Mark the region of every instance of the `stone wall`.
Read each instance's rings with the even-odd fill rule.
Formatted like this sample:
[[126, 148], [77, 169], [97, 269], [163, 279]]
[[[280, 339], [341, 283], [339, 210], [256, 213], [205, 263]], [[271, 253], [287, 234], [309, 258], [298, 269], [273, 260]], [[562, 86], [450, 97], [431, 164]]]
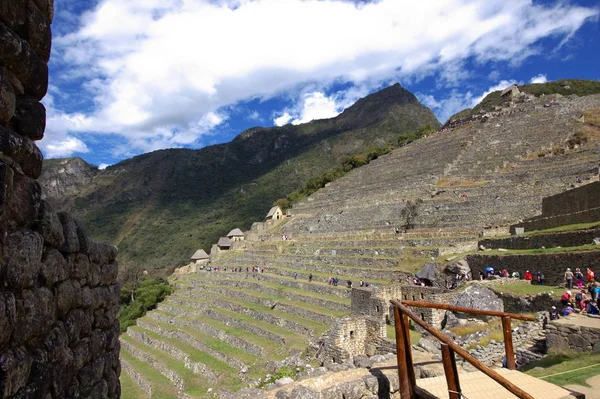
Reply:
[[478, 242], [478, 246], [482, 246], [488, 249], [496, 249], [500, 248], [509, 249], [529, 249], [559, 247], [572, 247], [591, 244], [596, 237], [600, 237], [600, 228], [594, 228], [594, 229], [547, 234], [536, 234], [529, 236], [515, 236], [499, 239], [486, 239]]
[[484, 271], [485, 267], [489, 265], [500, 270], [507, 268], [510, 272], [517, 271], [523, 276], [525, 271], [529, 270], [533, 273], [540, 271], [545, 275], [545, 285], [559, 285], [563, 284], [564, 272], [569, 268], [579, 267], [584, 271], [588, 266], [595, 270], [600, 262], [600, 251], [591, 251], [589, 252], [570, 252], [553, 254], [537, 255], [490, 255], [478, 254], [470, 255], [466, 258], [474, 276], [478, 275], [479, 271]]
[[93, 242], [87, 237], [81, 224], [66, 213], [57, 213], [42, 199], [40, 186], [37, 181], [42, 169], [43, 156], [34, 141], [44, 138], [46, 111], [40, 101], [47, 92], [53, 9], [53, 0], [2, 0], [0, 4], [0, 306], [0, 398], [54, 398], [79, 397], [116, 398], [120, 396], [119, 330], [118, 317], [119, 286], [116, 282], [118, 267], [115, 259], [117, 252], [115, 247]]
[[546, 327], [546, 335], [548, 352], [559, 352], [567, 350], [573, 350], [579, 352], [600, 352], [600, 329], [596, 328], [578, 326], [569, 324], [565, 324], [558, 322], [549, 322]]
[[542, 213], [541, 215], [511, 226], [511, 232], [517, 227], [524, 227], [526, 231], [545, 229], [551, 228], [563, 225], [594, 222], [600, 220], [600, 182], [594, 182], [553, 196], [547, 197], [542, 200]]
[[337, 321], [322, 342], [322, 346], [317, 355], [319, 360], [324, 364], [331, 363], [343, 363], [351, 359], [355, 356], [371, 356], [375, 354], [378, 342], [382, 340], [386, 337], [386, 330], [385, 325], [380, 319], [361, 316], [345, 318]]

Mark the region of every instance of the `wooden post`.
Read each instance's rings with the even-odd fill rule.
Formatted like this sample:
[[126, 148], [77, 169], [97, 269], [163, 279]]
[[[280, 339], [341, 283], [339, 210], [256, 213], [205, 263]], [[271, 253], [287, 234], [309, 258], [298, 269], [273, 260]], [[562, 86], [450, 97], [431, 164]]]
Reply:
[[503, 316], [502, 319], [502, 324], [504, 339], [505, 350], [506, 362], [506, 367], [511, 370], [515, 370], [516, 368], [514, 351], [512, 337], [511, 320], [510, 316]]
[[406, 361], [408, 372], [409, 378], [413, 388], [416, 384], [416, 376], [415, 376], [413, 360], [412, 355], [412, 349], [410, 337], [410, 324], [408, 315], [402, 313], [402, 322], [403, 320], [402, 326], [403, 326], [406, 345]]
[[442, 356], [442, 360], [445, 374], [447, 382], [449, 395], [449, 399], [461, 399], [461, 391], [459, 379], [454, 352], [447, 344], [441, 343]]
[[413, 391], [409, 375], [406, 361], [407, 357], [406, 339], [404, 334], [403, 321], [398, 307], [394, 306], [394, 315], [396, 335], [397, 356], [400, 394], [401, 394], [401, 399], [412, 399], [413, 395]]

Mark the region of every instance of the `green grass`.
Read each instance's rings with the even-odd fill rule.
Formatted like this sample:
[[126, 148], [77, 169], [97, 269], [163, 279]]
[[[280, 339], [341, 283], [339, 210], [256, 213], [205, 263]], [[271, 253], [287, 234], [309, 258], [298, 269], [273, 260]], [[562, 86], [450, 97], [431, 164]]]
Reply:
[[[128, 352], [125, 348], [121, 348], [120, 353], [121, 358], [125, 359], [130, 365], [148, 381], [152, 384], [152, 399], [172, 399], [177, 398], [177, 389], [172, 382], [159, 372], [145, 363], [139, 360]], [[123, 399], [128, 399], [124, 395]]]
[[538, 294], [544, 292], [551, 292], [555, 291], [559, 292], [565, 289], [562, 287], [557, 287], [542, 285], [538, 285], [519, 283], [509, 283], [511, 284], [497, 285], [499, 286], [491, 285], [490, 287], [493, 291], [510, 293], [519, 295], [532, 294]]
[[583, 223], [567, 225], [541, 230], [537, 230], [527, 231], [522, 235], [527, 236], [538, 234], [561, 232], [583, 230], [590, 229], [600, 227], [600, 222], [591, 222], [589, 223]]
[[[411, 345], [417, 344], [420, 341], [421, 337], [421, 333], [411, 328], [409, 332], [410, 336]], [[387, 337], [388, 338], [394, 340], [396, 339], [396, 336], [395, 327], [391, 325], [386, 325]]]
[[120, 338], [121, 340], [126, 341], [138, 349], [151, 355], [170, 369], [176, 372], [184, 381], [184, 390], [188, 395], [197, 396], [205, 395], [210, 384], [207, 380], [200, 375], [194, 374], [191, 370], [187, 369], [183, 363], [162, 351], [155, 349], [143, 343], [138, 342], [124, 333]]
[[348, 315], [348, 312], [327, 309], [303, 302], [294, 301], [282, 296], [267, 294], [249, 289], [233, 287], [216, 284], [209, 284], [206, 286], [200, 286], [210, 288], [211, 286], [220, 289], [224, 289], [232, 291], [236, 291], [247, 295], [266, 300], [275, 301], [291, 306], [307, 310], [329, 316], [338, 317], [342, 317]]
[[[233, 298], [220, 298], [220, 301], [224, 301], [244, 307], [251, 310], [266, 314], [270, 314], [295, 323], [299, 324], [312, 330], [318, 335], [326, 331], [328, 327], [321, 323], [306, 319], [293, 314], [289, 314], [276, 309], [271, 309], [270, 307], [258, 304], [235, 299]], [[176, 298], [191, 302], [197, 302], [201, 303], [205, 301], [191, 297], [180, 296]], [[220, 307], [218, 301], [214, 306]]]
[[[484, 254], [489, 255], [528, 255], [551, 254], [556, 253], [579, 252], [598, 250], [598, 246], [593, 244], [587, 244], [579, 246], [571, 247], [562, 247], [544, 248], [540, 248], [521, 250], [510, 249], [505, 251], [501, 251], [495, 250], [485, 251]], [[480, 252], [473, 251], [473, 253], [478, 253]]]
[[[527, 364], [524, 369], [525, 373], [552, 383], [561, 386], [573, 384], [585, 386], [590, 386], [585, 382], [589, 378], [600, 374], [600, 353], [585, 353], [572, 353], [550, 354], [539, 360]], [[594, 366], [579, 370], [578, 369], [590, 366]], [[559, 373], [565, 374], [553, 375]], [[543, 369], [536, 369], [539, 367]]]
[[126, 399], [132, 399], [145, 398], [146, 394], [135, 382], [129, 375], [127, 372], [123, 371], [120, 376], [121, 390], [121, 398]]
[[[232, 346], [223, 341], [190, 327], [176, 326], [158, 321], [147, 317], [144, 321], [150, 324], [155, 325], [167, 330], [179, 330], [187, 334], [205, 344], [209, 348], [241, 362], [248, 366], [252, 366], [249, 370], [249, 375], [254, 378], [258, 378], [264, 374], [264, 372], [254, 376], [253, 372], [262, 360], [254, 355]], [[163, 312], [158, 310], [154, 312], [162, 313]]]

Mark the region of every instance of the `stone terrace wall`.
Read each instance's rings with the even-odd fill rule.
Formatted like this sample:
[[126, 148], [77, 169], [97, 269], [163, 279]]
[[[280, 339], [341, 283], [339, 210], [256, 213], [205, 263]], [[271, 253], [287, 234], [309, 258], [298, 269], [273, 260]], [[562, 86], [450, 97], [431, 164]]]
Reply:
[[546, 327], [547, 347], [549, 352], [560, 352], [566, 350], [573, 350], [579, 352], [600, 352], [600, 329], [550, 322]]
[[553, 196], [547, 197], [542, 200], [542, 215], [524, 221], [510, 227], [512, 232], [515, 227], [524, 227], [526, 231], [545, 229], [571, 224], [595, 222], [600, 220], [600, 182], [594, 182]]
[[45, 96], [48, 85], [48, 62], [50, 55], [53, 0], [1, 0], [0, 8], [0, 398], [68, 398], [79, 397], [116, 398], [120, 396], [119, 330], [118, 313], [119, 286], [116, 282], [118, 267], [115, 261], [116, 248], [105, 244], [97, 244], [88, 239], [80, 223], [65, 213], [55, 213], [47, 202], [41, 200], [41, 188], [37, 181], [42, 169], [42, 154], [33, 141], [42, 139], [45, 128], [45, 108], [39, 101]]
[[496, 249], [500, 248], [509, 249], [534, 249], [543, 247], [548, 248], [560, 246], [563, 247], [571, 247], [591, 244], [596, 237], [600, 237], [600, 228], [593, 229], [543, 234], [536, 234], [529, 236], [515, 236], [499, 239], [486, 239], [478, 242], [478, 246], [482, 246], [488, 249]]
[[545, 274], [545, 285], [558, 285], [563, 284], [563, 279], [566, 268], [571, 268], [578, 267], [583, 270], [590, 266], [594, 271], [600, 263], [600, 251], [591, 251], [589, 252], [571, 252], [541, 255], [471, 255], [467, 256], [467, 260], [474, 276], [478, 275], [480, 271], [484, 271], [485, 267], [489, 265], [500, 270], [507, 268], [510, 272], [517, 271], [523, 276], [525, 271], [529, 270], [533, 273], [540, 271]]

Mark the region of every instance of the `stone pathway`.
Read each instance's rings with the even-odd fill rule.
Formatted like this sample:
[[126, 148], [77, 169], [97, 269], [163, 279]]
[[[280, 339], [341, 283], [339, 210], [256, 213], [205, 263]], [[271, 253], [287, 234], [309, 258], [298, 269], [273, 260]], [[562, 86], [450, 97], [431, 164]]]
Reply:
[[557, 320], [553, 322], [557, 324], [571, 325], [583, 327], [587, 327], [596, 328], [600, 329], [600, 317], [592, 317], [584, 315], [577, 314], [566, 317]]
[[568, 385], [564, 388], [575, 391], [580, 392], [586, 395], [586, 399], [600, 399], [600, 375], [598, 375], [585, 380], [592, 387], [586, 387], [579, 385]]

